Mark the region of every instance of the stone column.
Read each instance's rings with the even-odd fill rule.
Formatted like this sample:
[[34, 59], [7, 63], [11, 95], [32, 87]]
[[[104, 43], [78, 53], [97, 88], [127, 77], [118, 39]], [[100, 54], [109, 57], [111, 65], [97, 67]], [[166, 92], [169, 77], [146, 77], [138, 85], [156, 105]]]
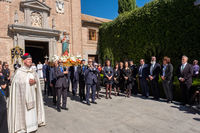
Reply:
[[42, 27], [44, 28], [48, 28], [48, 16], [47, 12], [43, 12], [42, 23]]
[[31, 26], [31, 12], [29, 8], [27, 8], [24, 10], [25, 18], [25, 25], [30, 26]]

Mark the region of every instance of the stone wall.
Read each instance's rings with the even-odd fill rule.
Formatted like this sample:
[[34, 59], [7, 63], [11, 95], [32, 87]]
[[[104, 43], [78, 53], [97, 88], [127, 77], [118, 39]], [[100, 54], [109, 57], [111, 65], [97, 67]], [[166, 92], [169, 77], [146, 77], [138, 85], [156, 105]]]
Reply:
[[[70, 53], [74, 55], [78, 55], [81, 54], [82, 56], [82, 38], [81, 33], [82, 35], [81, 26], [81, 5], [80, 0], [63, 0], [64, 4], [64, 13], [57, 13], [56, 8], [56, 0], [45, 0], [45, 4], [51, 8], [50, 15], [49, 13], [48, 20], [48, 24], [49, 28], [52, 28], [52, 19], [54, 19], [55, 25], [55, 30], [63, 31], [65, 30], [69, 33], [70, 43]], [[23, 25], [24, 23], [24, 13], [22, 9], [20, 8], [20, 4], [21, 0], [12, 0], [11, 2], [1, 1], [0, 2], [0, 22], [1, 20], [0, 29], [0, 60], [5, 61], [11, 63], [10, 53], [10, 49], [14, 46], [13, 39], [13, 35], [9, 33], [8, 32], [8, 25], [10, 24], [14, 24], [14, 15], [16, 10], [17, 12], [19, 21], [18, 22], [18, 23]], [[62, 49], [62, 45], [59, 40], [56, 43], [57, 50], [57, 54], [61, 56]]]
[[[91, 24], [83, 24], [82, 29], [82, 38], [83, 54], [83, 58], [86, 60], [88, 60], [88, 55], [97, 55], [98, 53], [97, 49], [98, 43], [98, 33], [99, 29], [98, 27], [93, 25], [91, 27]], [[89, 29], [93, 29], [96, 30], [97, 34], [97, 38], [96, 41], [93, 41], [89, 40]]]

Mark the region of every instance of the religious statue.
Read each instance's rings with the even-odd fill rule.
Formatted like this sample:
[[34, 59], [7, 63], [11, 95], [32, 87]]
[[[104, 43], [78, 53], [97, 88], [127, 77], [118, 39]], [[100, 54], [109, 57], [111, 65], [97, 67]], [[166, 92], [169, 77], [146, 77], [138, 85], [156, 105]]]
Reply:
[[69, 34], [65, 31], [64, 31], [60, 38], [61, 39], [62, 47], [62, 55], [68, 55], [69, 53]]

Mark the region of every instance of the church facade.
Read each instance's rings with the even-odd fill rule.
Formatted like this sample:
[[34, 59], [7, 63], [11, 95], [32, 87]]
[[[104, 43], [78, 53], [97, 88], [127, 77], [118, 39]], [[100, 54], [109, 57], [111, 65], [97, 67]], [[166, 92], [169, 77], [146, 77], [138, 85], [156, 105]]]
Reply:
[[24, 51], [32, 54], [34, 63], [38, 63], [39, 61], [43, 62], [46, 56], [50, 58], [54, 55], [62, 55], [62, 37], [67, 35], [68, 50], [69, 54], [74, 56], [81, 55], [85, 59], [91, 58], [98, 61], [98, 31], [99, 27], [102, 23], [111, 21], [111, 20], [95, 17], [87, 15], [81, 13], [81, 0], [1, 0], [0, 3], [0, 53], [0, 60], [5, 61], [11, 63], [11, 48], [18, 46], [24, 50]]

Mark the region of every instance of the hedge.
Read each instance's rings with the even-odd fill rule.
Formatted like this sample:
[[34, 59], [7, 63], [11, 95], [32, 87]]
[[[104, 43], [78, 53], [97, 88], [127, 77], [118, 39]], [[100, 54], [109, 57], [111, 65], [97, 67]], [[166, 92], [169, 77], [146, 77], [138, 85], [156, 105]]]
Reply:
[[[139, 64], [139, 59], [144, 58], [148, 64], [152, 55], [156, 56], [158, 61], [161, 63], [164, 56], [170, 56], [175, 71], [181, 62], [181, 55], [188, 55], [190, 64], [195, 59], [199, 59], [200, 55], [200, 8], [194, 5], [194, 0], [155, 0], [142, 7], [143, 8], [138, 8], [133, 11], [124, 13], [119, 15], [116, 19], [109, 23], [105, 23], [100, 27], [99, 34], [99, 52], [101, 61], [103, 62], [107, 59], [111, 60], [113, 65], [115, 61], [133, 60], [137, 64]], [[175, 99], [179, 101], [181, 97], [181, 93], [178, 82], [177, 77], [175, 77], [174, 86]], [[196, 88], [200, 84], [200, 80], [195, 80], [192, 88]], [[161, 96], [164, 97], [163, 90]], [[159, 87], [162, 87], [161, 82], [160, 83]]]
[[105, 23], [100, 27], [99, 36], [99, 52], [101, 61], [103, 62], [107, 59], [111, 59], [113, 64], [115, 61], [132, 60], [139, 64], [139, 59], [144, 58], [149, 63], [151, 55], [155, 55], [160, 63], [164, 55], [171, 57], [172, 63], [175, 67], [180, 63], [182, 55], [187, 55], [192, 63], [192, 59], [199, 59], [200, 55], [200, 11], [199, 7], [194, 6], [194, 0], [155, 0], [142, 7], [143, 8], [138, 8], [130, 12], [126, 12], [119, 15], [116, 19], [109, 23]]

